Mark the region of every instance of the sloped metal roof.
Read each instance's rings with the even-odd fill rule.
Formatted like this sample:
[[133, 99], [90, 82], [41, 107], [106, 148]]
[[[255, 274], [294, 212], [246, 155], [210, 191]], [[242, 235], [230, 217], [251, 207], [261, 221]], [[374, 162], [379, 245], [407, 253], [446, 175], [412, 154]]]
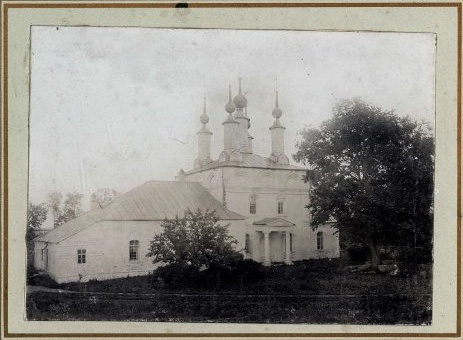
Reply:
[[299, 166], [291, 165], [292, 164], [287, 165], [277, 164], [270, 161], [268, 157], [263, 157], [256, 154], [243, 154], [243, 161], [229, 161], [219, 162], [219, 160], [215, 160], [208, 164], [198, 168], [193, 169], [184, 173], [189, 174], [196, 172], [220, 167], [238, 167], [253, 168], [276, 169], [304, 170], [307, 170]]
[[113, 221], [135, 221], [146, 220], [159, 221], [167, 219], [173, 219], [184, 216], [185, 210], [214, 210], [220, 220], [236, 220], [245, 219], [245, 217], [239, 214], [224, 208], [200, 183], [192, 182], [179, 182], [150, 181], [116, 198], [109, 204], [102, 208], [97, 208], [90, 211], [73, 220], [70, 221], [42, 236], [38, 237], [35, 241], [57, 243], [85, 229], [98, 221], [112, 220]]

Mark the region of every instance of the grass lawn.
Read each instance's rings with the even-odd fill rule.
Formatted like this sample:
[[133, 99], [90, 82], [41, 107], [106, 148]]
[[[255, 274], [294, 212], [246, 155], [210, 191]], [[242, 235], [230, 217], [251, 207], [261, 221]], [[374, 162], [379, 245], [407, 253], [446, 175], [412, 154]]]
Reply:
[[[431, 279], [415, 273], [403, 273], [396, 276], [372, 273], [351, 273], [342, 267], [338, 260], [310, 260], [296, 263], [292, 266], [273, 266], [269, 268], [256, 268], [259, 272], [246, 275], [250, 280], [241, 279], [231, 280], [224, 277], [202, 280], [200, 285], [177, 282], [173, 285], [162, 284], [152, 276], [146, 276], [82, 283], [72, 283], [50, 286], [75, 291], [71, 293], [62, 293], [38, 291], [27, 295], [27, 317], [31, 320], [101, 320], [211, 322], [270, 323], [329, 323], [352, 324], [429, 324], [431, 320]], [[39, 285], [45, 282], [35, 282]]]

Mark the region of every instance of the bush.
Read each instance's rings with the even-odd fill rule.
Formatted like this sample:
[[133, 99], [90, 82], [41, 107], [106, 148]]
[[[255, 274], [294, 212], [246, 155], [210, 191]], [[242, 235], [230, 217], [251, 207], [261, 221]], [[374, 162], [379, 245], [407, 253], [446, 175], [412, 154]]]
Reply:
[[157, 285], [158, 282], [162, 282], [167, 288], [175, 290], [193, 286], [196, 280], [199, 273], [197, 269], [191, 266], [185, 264], [173, 263], [157, 268], [153, 273], [153, 285]]
[[248, 285], [264, 279], [266, 275], [265, 269], [261, 264], [251, 260], [235, 260], [226, 266], [218, 264], [211, 265], [208, 269], [201, 271], [190, 265], [180, 264], [170, 264], [156, 269], [153, 274], [153, 286], [159, 286], [160, 281], [166, 288], [175, 290], [184, 289], [200, 289], [211, 290], [234, 289], [243, 289]]
[[370, 254], [370, 250], [368, 247], [364, 246], [351, 246], [348, 250], [349, 259], [351, 263], [355, 263], [356, 264], [361, 263], [365, 263], [368, 259]]
[[49, 275], [43, 272], [39, 271], [30, 265], [27, 270], [27, 284], [30, 285], [37, 286], [41, 286], [51, 288], [57, 288], [60, 286], [52, 279], [51, 279]]

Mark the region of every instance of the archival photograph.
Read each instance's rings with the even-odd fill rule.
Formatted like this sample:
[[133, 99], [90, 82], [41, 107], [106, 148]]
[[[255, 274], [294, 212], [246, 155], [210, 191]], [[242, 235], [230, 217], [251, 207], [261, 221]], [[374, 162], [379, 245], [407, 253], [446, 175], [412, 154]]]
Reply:
[[30, 55], [29, 166], [28, 225], [23, 227], [27, 245], [26, 319], [37, 321], [120, 321], [285, 324], [432, 325], [433, 219], [435, 123], [435, 34], [423, 33], [204, 29], [180, 29], [125, 27], [31, 26]]

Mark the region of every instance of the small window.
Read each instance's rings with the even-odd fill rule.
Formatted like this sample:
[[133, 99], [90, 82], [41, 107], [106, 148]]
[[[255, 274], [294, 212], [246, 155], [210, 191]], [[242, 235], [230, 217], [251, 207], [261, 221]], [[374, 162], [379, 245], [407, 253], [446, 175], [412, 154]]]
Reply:
[[249, 209], [250, 214], [256, 214], [256, 199], [255, 195], [251, 195]]
[[283, 201], [279, 201], [278, 204], [278, 206], [277, 211], [279, 215], [280, 215], [284, 213], [283, 205]]
[[317, 235], [317, 250], [323, 250], [324, 248], [323, 232], [318, 232]]
[[137, 240], [131, 240], [129, 244], [129, 260], [131, 261], [138, 260], [139, 241]]
[[247, 253], [251, 253], [251, 244], [250, 235], [248, 234], [246, 234], [245, 239], [245, 252]]
[[77, 252], [77, 262], [80, 264], [86, 263], [86, 249], [78, 249]]

